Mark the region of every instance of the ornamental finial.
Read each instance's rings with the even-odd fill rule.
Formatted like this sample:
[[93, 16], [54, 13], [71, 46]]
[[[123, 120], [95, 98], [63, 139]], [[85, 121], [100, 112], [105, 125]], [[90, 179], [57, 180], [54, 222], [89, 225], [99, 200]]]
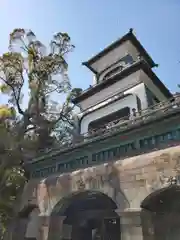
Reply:
[[129, 33], [133, 33], [133, 28], [130, 28], [129, 31]]

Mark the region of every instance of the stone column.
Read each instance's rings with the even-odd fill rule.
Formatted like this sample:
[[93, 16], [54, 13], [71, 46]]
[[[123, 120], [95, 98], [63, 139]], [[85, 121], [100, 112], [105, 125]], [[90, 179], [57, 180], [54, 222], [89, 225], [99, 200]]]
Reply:
[[126, 211], [116, 211], [120, 217], [121, 236], [121, 240], [143, 240], [142, 228], [141, 223], [141, 219], [140, 215], [141, 211], [140, 209], [129, 209]]
[[41, 220], [40, 236], [40, 240], [46, 240], [48, 239], [49, 227], [49, 216], [40, 216]]

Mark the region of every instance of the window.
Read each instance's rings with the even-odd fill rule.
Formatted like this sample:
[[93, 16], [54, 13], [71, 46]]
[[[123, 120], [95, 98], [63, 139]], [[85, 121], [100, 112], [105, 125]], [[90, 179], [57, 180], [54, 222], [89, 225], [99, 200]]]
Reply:
[[119, 157], [120, 156], [119, 151], [119, 147], [116, 147], [112, 149], [113, 155], [113, 157]]
[[134, 62], [133, 57], [129, 54], [127, 55], [120, 60], [120, 61], [125, 63], [126, 64], [132, 64]]
[[153, 100], [154, 104], [159, 103], [161, 102], [155, 97], [153, 97]]
[[126, 108], [121, 109], [118, 111], [112, 113], [103, 117], [98, 119], [91, 122], [88, 127], [89, 131], [93, 130], [100, 129], [103, 127], [107, 126], [107, 124], [112, 122], [114, 123], [115, 121], [125, 117], [129, 118], [128, 117], [130, 113], [130, 108], [128, 107], [124, 107]]
[[132, 64], [134, 61], [131, 55], [127, 54], [129, 55], [127, 55], [119, 60], [116, 64], [117, 65], [119, 65], [115, 67], [111, 70], [105, 75], [104, 80], [105, 80], [111, 77], [117, 73], [121, 72], [124, 68], [125, 67], [127, 66], [125, 65]]
[[158, 145], [164, 141], [164, 135], [157, 135], [156, 137], [155, 135], [155, 140], [157, 145]]
[[168, 132], [170, 133], [167, 133], [167, 140], [173, 140], [173, 136], [172, 132]]
[[124, 67], [121, 65], [117, 67], [116, 67], [105, 75], [104, 80], [108, 80], [106, 79], [110, 78], [117, 73], [123, 70]]
[[97, 155], [97, 159], [96, 157], [98, 163], [101, 163], [103, 160], [103, 154], [104, 156], [103, 152], [99, 152]]
[[179, 129], [175, 131], [176, 139], [180, 139], [180, 129]]
[[155, 140], [154, 137], [150, 137], [142, 140], [140, 140], [140, 148], [147, 148], [145, 149], [150, 148], [155, 144]]
[[95, 162], [97, 161], [97, 154], [92, 154], [92, 161]]

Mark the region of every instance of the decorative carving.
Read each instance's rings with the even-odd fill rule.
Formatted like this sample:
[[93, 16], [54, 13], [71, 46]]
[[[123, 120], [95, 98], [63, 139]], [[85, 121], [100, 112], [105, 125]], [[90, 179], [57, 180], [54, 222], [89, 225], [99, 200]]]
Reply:
[[176, 173], [179, 174], [180, 174], [180, 152], [175, 152], [172, 157], [174, 165], [175, 166], [173, 166]]
[[155, 179], [150, 179], [152, 180], [147, 179], [145, 183], [146, 183], [146, 188], [148, 192], [149, 193], [150, 193], [164, 187], [167, 187], [169, 184], [169, 177], [164, 176], [164, 174], [163, 173], [159, 173], [159, 175], [158, 173]]
[[177, 178], [175, 177], [169, 177], [168, 182], [170, 185], [177, 185]]
[[[138, 161], [134, 158], [128, 163], [122, 164], [122, 161], [112, 162], [109, 158], [109, 163], [105, 163], [79, 170], [63, 174], [57, 177], [50, 177], [39, 184], [37, 196], [41, 214], [48, 214], [58, 200], [72, 192], [87, 189], [92, 189], [104, 192], [110, 196], [121, 209], [124, 201], [124, 208], [128, 207], [135, 200], [133, 199], [139, 199], [141, 196], [137, 190], [141, 188], [146, 188], [148, 193], [150, 193], [164, 187], [167, 187], [173, 184], [179, 184], [178, 174], [180, 169], [180, 153], [178, 153], [178, 147], [159, 152], [165, 152], [162, 154], [158, 154], [158, 152], [147, 155], [147, 161], [141, 159]], [[102, 163], [103, 157], [108, 156], [113, 157], [117, 150], [114, 148], [108, 150], [108, 155], [102, 154], [99, 158], [99, 154], [93, 161], [98, 160]], [[123, 184], [123, 191], [121, 187], [121, 181]], [[129, 185], [132, 190], [129, 193]], [[128, 199], [126, 198], [126, 194], [128, 195]], [[142, 157], [139, 155], [138, 159]], [[142, 194], [146, 194], [146, 190], [145, 192]]]
[[170, 153], [164, 153], [159, 156], [155, 157], [153, 161], [153, 164], [156, 170], [155, 172], [154, 169], [152, 173], [149, 172], [146, 180], [146, 188], [149, 193], [150, 193], [164, 187], [167, 187], [173, 184], [177, 184], [177, 169], [178, 165], [173, 153], [172, 157]]
[[76, 180], [78, 181], [76, 182], [78, 190], [84, 190], [86, 186], [82, 178], [78, 179], [80, 180]]

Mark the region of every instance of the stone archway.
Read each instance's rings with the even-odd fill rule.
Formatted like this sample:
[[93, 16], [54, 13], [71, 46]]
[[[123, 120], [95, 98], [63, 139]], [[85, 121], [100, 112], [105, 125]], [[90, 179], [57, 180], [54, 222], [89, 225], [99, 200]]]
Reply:
[[82, 239], [90, 240], [95, 239], [120, 239], [120, 220], [118, 215], [115, 211], [117, 208], [117, 206], [113, 200], [105, 194], [97, 191], [80, 191], [73, 193], [59, 201], [54, 208], [50, 217], [48, 240], [65, 239], [81, 240]]
[[170, 185], [169, 187], [163, 188], [152, 193], [145, 198], [141, 204], [142, 212], [141, 211], [143, 236], [144, 240], [167, 240], [171, 239], [172, 240], [176, 240], [180, 239], [180, 186], [174, 185]]

